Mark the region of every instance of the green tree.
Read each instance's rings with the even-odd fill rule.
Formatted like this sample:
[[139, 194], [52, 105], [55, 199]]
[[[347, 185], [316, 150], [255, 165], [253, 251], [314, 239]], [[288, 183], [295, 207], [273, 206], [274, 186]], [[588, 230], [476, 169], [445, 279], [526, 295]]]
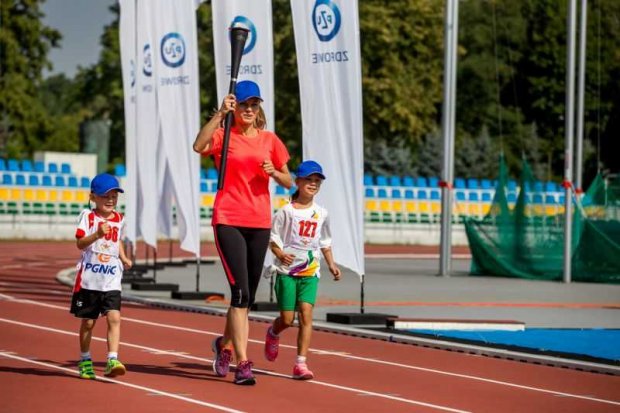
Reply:
[[46, 56], [50, 48], [58, 46], [61, 36], [59, 32], [42, 24], [41, 0], [2, 0], [0, 6], [0, 155], [19, 158], [25, 155], [29, 157], [47, 138], [48, 126], [48, 117], [38, 96], [37, 90], [42, 81], [42, 71], [46, 68], [52, 68]]

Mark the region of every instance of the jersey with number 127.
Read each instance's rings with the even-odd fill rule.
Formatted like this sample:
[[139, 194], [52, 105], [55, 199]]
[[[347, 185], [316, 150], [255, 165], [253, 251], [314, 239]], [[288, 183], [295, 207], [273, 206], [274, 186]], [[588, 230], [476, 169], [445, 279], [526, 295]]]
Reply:
[[321, 249], [330, 247], [332, 242], [330, 226], [327, 210], [315, 203], [309, 208], [298, 209], [293, 207], [294, 203], [289, 203], [280, 209], [275, 216], [272, 227], [270, 240], [280, 247], [287, 254], [293, 254], [295, 257], [291, 265], [285, 265], [276, 258], [274, 263], [278, 273], [294, 276], [315, 276], [320, 277], [320, 259]]

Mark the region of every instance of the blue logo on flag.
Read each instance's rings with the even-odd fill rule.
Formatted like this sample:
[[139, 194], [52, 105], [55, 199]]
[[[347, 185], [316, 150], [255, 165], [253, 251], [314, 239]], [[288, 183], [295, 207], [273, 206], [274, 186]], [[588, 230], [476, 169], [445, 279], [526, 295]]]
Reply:
[[334, 38], [339, 31], [341, 23], [341, 17], [339, 9], [335, 3], [330, 0], [317, 0], [312, 13], [312, 19], [314, 28], [320, 41], [327, 42]]
[[150, 44], [145, 44], [144, 48], [143, 49], [143, 74], [149, 78], [152, 74], [152, 53], [151, 49]]
[[174, 68], [181, 66], [184, 62], [186, 54], [185, 44], [183, 38], [179, 33], [172, 32], [167, 34], [162, 38], [160, 48], [162, 59], [165, 65]]
[[[246, 47], [244, 48], [243, 55], [248, 54], [254, 48], [256, 44], [257, 34], [256, 28], [254, 24], [251, 20], [244, 16], [239, 15], [235, 17], [231, 23], [230, 27], [238, 27], [240, 26], [249, 29], [248, 40], [246, 43]], [[229, 39], [230, 41], [230, 34]]]

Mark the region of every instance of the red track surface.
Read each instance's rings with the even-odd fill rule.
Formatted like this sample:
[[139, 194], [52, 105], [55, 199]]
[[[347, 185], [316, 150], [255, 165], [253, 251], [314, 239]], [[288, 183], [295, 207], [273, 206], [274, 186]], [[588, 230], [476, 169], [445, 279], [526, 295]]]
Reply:
[[405, 412], [467, 411], [481, 412], [620, 412], [620, 377], [536, 365], [315, 331], [309, 362], [317, 380], [301, 382], [290, 379], [295, 352], [295, 328], [283, 334], [280, 356], [274, 364], [262, 358], [262, 342], [266, 324], [256, 322], [251, 325], [249, 354], [254, 357], [258, 384], [254, 387], [234, 386], [231, 376], [218, 379], [211, 370], [210, 341], [222, 330], [223, 317], [171, 311], [131, 305], [124, 306], [120, 357], [129, 369], [127, 375], [109, 381], [102, 377], [105, 354], [105, 320], [101, 320], [95, 329], [92, 350], [99, 379], [95, 381], [80, 380], [76, 374], [77, 338], [78, 322], [67, 310], [71, 291], [54, 280], [57, 272], [74, 264], [78, 254], [73, 243], [53, 242], [0, 242], [0, 412], [192, 412], [196, 411], [301, 412]]

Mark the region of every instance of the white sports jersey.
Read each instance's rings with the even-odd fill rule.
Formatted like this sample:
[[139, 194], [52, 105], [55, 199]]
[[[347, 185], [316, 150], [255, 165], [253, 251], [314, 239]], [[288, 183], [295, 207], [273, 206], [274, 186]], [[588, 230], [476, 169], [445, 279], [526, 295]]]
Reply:
[[290, 266], [285, 265], [275, 257], [274, 262], [278, 273], [294, 276], [315, 276], [320, 277], [320, 249], [330, 247], [332, 242], [328, 214], [326, 209], [314, 203], [310, 208], [299, 209], [293, 208], [293, 203], [289, 203], [280, 209], [274, 218], [270, 240], [280, 247], [286, 253], [295, 255], [293, 262]]
[[97, 240], [82, 251], [82, 255], [77, 267], [77, 274], [74, 287], [74, 293], [82, 288], [91, 290], [104, 291], [122, 290], [121, 281], [123, 270], [123, 266], [119, 256], [120, 242], [124, 236], [125, 224], [123, 215], [115, 211], [109, 219], [105, 219], [97, 215], [94, 210], [84, 209], [80, 215], [76, 235], [77, 239], [96, 233], [102, 223], [107, 222], [111, 228], [110, 234]]

